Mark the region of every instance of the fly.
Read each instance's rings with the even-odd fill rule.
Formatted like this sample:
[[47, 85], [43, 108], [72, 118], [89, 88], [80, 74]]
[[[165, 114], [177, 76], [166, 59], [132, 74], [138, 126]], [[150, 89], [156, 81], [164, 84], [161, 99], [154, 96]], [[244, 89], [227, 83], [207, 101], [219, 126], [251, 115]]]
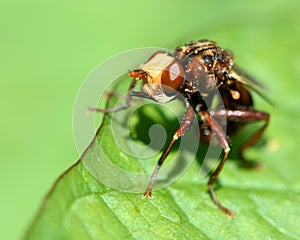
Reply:
[[[218, 208], [230, 217], [235, 213], [221, 204], [216, 195], [213, 186], [227, 159], [230, 151], [230, 136], [237, 132], [241, 127], [250, 122], [264, 121], [263, 126], [253, 134], [251, 138], [240, 148], [239, 155], [242, 161], [249, 166], [255, 166], [255, 164], [248, 161], [244, 158], [243, 154], [246, 149], [254, 144], [261, 137], [269, 122], [270, 115], [265, 112], [255, 110], [250, 90], [254, 90], [264, 97], [256, 87], [260, 85], [254, 79], [234, 65], [232, 53], [219, 47], [215, 42], [208, 40], [201, 40], [193, 42], [189, 42], [182, 46], [177, 48], [173, 54], [162, 51], [159, 51], [150, 56], [147, 62], [138, 69], [129, 72], [129, 76], [132, 80], [129, 87], [125, 105], [110, 109], [89, 108], [88, 110], [107, 113], [119, 111], [130, 107], [131, 103], [132, 97], [146, 98], [157, 102], [164, 103], [177, 99], [183, 100], [187, 108], [180, 125], [173, 134], [172, 139], [160, 157], [152, 175], [143, 197], [147, 197], [152, 198], [152, 189], [157, 175], [161, 166], [171, 150], [175, 142], [191, 128], [194, 121], [198, 121], [200, 133], [200, 141], [203, 143], [209, 143], [213, 138], [223, 147], [223, 155], [215, 170], [212, 173], [208, 182], [208, 186], [211, 197]], [[212, 103], [217, 91], [220, 94], [224, 108], [220, 109], [212, 110]], [[140, 91], [134, 91], [137, 81], [143, 81]], [[225, 126], [220, 119], [226, 118]]]

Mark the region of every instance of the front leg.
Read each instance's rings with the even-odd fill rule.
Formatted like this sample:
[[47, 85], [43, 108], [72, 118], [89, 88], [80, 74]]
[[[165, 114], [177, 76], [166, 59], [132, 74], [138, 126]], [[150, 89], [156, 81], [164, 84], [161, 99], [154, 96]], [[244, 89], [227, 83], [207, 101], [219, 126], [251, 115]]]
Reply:
[[129, 72], [128, 76], [133, 78], [130, 85], [128, 89], [128, 92], [126, 96], [126, 101], [125, 105], [118, 106], [114, 108], [107, 109], [103, 109], [92, 107], [90, 107], [86, 110], [89, 112], [101, 112], [105, 113], [116, 112], [130, 107], [131, 105], [132, 97], [135, 97], [153, 99], [147, 95], [143, 92], [136, 92], [132, 90], [135, 88], [137, 81], [147, 78], [148, 74], [148, 73], [142, 70], [134, 70]]
[[172, 148], [175, 142], [191, 128], [195, 115], [193, 108], [190, 106], [187, 110], [178, 129], [174, 132], [173, 137], [167, 148], [164, 151], [160, 158], [152, 175], [150, 181], [146, 190], [144, 194], [143, 193], [143, 198], [147, 197], [152, 198], [152, 194], [151, 194], [154, 183], [159, 170]]

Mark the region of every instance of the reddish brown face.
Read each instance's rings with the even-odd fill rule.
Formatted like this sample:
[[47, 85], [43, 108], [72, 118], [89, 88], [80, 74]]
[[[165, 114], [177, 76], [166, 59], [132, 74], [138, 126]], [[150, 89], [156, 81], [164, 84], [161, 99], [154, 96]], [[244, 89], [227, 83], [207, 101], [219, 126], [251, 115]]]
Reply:
[[176, 97], [177, 91], [183, 83], [184, 79], [184, 71], [179, 61], [173, 56], [165, 52], [160, 51], [153, 54], [146, 63], [141, 66], [140, 69], [130, 72], [129, 76], [133, 77], [137, 80], [143, 79], [144, 83], [142, 89], [144, 93], [151, 97], [155, 100], [159, 102], [166, 102], [170, 101]]

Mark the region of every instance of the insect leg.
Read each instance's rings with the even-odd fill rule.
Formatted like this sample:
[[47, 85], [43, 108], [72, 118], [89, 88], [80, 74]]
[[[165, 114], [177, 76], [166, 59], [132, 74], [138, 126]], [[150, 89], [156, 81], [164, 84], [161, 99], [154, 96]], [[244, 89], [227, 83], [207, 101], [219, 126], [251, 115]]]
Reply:
[[143, 193], [143, 198], [147, 197], [152, 198], [152, 196], [151, 192], [157, 175], [159, 170], [163, 163], [166, 158], [167, 157], [175, 142], [182, 136], [191, 128], [195, 115], [193, 108], [190, 106], [187, 110], [178, 129], [174, 132], [173, 137], [167, 148], [164, 151], [160, 158], [152, 175], [150, 181], [146, 190], [144, 194]]
[[213, 188], [213, 184], [217, 178], [222, 169], [227, 158], [230, 150], [228, 138], [227, 137], [221, 126], [213, 119], [207, 111], [200, 111], [200, 115], [201, 115], [203, 121], [210, 127], [212, 132], [216, 135], [217, 138], [224, 150], [224, 155], [221, 161], [211, 176], [208, 182], [208, 186], [210, 193], [211, 196], [213, 200], [220, 210], [226, 213], [228, 217], [230, 217], [235, 214], [234, 213], [233, 211], [223, 206], [218, 199]]
[[126, 97], [126, 101], [125, 105], [118, 106], [114, 108], [106, 109], [102, 109], [98, 108], [90, 107], [86, 110], [89, 112], [101, 112], [105, 113], [116, 112], [127, 108], [130, 107], [132, 98], [132, 91], [134, 88], [136, 84], [137, 80], [138, 79], [134, 78], [131, 83], [129, 87], [128, 92]]
[[246, 110], [242, 111], [236, 110], [219, 110], [221, 111], [211, 112], [212, 116], [217, 117], [225, 117], [229, 120], [238, 120], [238, 121], [247, 123], [261, 121], [265, 121], [264, 125], [256, 131], [253, 135], [239, 150], [239, 155], [245, 166], [252, 167], [257, 167], [258, 164], [250, 162], [244, 158], [243, 153], [246, 149], [256, 143], [261, 137], [264, 131], [268, 125], [270, 116], [269, 114], [264, 112], [252, 110]]

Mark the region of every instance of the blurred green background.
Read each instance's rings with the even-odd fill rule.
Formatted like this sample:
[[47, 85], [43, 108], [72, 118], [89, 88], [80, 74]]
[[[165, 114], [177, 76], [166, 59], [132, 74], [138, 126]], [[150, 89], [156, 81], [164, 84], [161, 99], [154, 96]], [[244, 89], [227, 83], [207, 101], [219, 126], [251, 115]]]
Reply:
[[[0, 222], [2, 239], [17, 239], [21, 238], [40, 205], [43, 198], [57, 177], [80, 157], [74, 146], [72, 131], [72, 111], [77, 92], [88, 73], [100, 62], [122, 51], [140, 47], [160, 47], [173, 48], [189, 40], [204, 38], [211, 38], [224, 47], [232, 50], [241, 66], [257, 76], [270, 87], [271, 98], [275, 98], [279, 107], [285, 106], [286, 111], [295, 112], [295, 119], [299, 114], [299, 96], [300, 56], [299, 45], [300, 1], [269, 0], [265, 1], [257, 0], [246, 2], [237, 0], [223, 1], [116, 1], [104, 2], [92, 0], [86, 1], [32, 1], [1, 0], [0, 5], [0, 74], [1, 84], [0, 93], [1, 116], [0, 120], [1, 172]], [[263, 103], [259, 108], [270, 107]]]

